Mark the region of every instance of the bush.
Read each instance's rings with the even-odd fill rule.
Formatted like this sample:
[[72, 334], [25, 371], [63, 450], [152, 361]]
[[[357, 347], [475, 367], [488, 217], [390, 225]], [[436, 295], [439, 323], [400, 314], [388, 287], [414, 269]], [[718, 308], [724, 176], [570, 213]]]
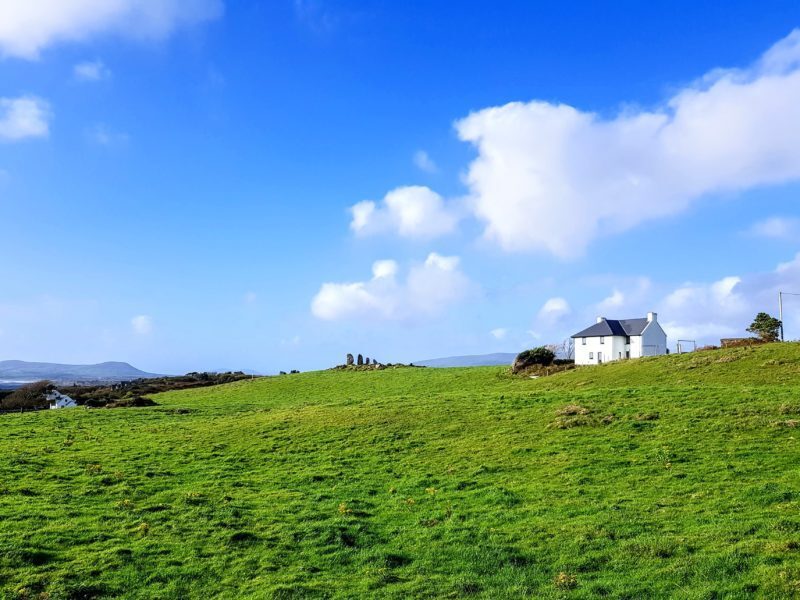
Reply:
[[543, 366], [548, 366], [554, 363], [555, 358], [555, 354], [550, 348], [544, 347], [539, 347], [527, 350], [520, 353], [516, 358], [512, 366], [512, 372], [517, 373], [525, 369], [536, 365]]
[[23, 386], [13, 392], [3, 400], [1, 408], [5, 409], [28, 409], [43, 408], [48, 406], [47, 394], [53, 387], [49, 381], [41, 381]]

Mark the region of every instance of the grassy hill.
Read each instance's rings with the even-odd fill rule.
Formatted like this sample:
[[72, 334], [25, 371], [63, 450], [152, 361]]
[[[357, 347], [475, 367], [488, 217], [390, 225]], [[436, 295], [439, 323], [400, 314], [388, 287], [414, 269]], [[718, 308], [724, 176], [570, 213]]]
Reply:
[[368, 372], [318, 372], [157, 395], [158, 407], [126, 410], [67, 410], [0, 416], [0, 592], [8, 598], [364, 598], [527, 598], [746, 598], [787, 598], [800, 593], [800, 345], [784, 344], [608, 364], [536, 380], [509, 377], [505, 368], [405, 369]]

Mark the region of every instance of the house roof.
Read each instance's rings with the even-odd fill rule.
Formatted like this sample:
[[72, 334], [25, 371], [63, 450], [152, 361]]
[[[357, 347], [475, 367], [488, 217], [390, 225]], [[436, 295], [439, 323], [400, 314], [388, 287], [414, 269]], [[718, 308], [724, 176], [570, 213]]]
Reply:
[[647, 318], [638, 318], [636, 319], [624, 319], [620, 320], [606, 319], [587, 328], [571, 336], [572, 338], [585, 337], [616, 336], [640, 336], [649, 323]]

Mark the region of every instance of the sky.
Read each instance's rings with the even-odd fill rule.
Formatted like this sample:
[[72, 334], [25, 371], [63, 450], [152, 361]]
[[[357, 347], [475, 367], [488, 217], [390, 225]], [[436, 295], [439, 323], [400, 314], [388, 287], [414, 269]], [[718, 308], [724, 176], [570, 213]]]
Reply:
[[[121, 360], [153, 373], [246, 368], [266, 373], [326, 368], [342, 362], [349, 351], [389, 362], [522, 349], [560, 341], [601, 317], [634, 318], [656, 310], [674, 348], [678, 338], [707, 343], [742, 335], [759, 310], [777, 314], [777, 291], [800, 293], [800, 5], [796, 2], [464, 2], [460, 3], [321, 0], [0, 0], [0, 359], [82, 363]], [[800, 297], [786, 296], [786, 338], [800, 339]]]

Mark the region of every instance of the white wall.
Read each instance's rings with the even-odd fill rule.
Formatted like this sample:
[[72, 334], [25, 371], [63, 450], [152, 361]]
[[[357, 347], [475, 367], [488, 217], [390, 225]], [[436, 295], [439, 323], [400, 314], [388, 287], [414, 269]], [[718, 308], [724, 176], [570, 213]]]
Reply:
[[642, 336], [643, 351], [642, 356], [653, 356], [666, 354], [667, 348], [667, 336], [657, 321], [652, 321], [644, 330]]
[[604, 343], [600, 343], [600, 337], [587, 337], [585, 346], [582, 341], [584, 338], [575, 338], [575, 358], [576, 364], [583, 365], [598, 364], [599, 353], [602, 353], [602, 362], [608, 362], [625, 358], [626, 354], [626, 338], [623, 336], [604, 336]]

